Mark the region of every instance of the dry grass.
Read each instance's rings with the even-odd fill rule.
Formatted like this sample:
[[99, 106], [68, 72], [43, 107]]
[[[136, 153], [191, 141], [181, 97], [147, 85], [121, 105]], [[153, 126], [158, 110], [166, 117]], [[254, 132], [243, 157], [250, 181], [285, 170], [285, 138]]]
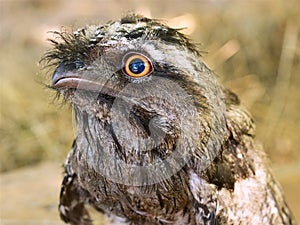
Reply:
[[[127, 11], [134, 10], [153, 17], [164, 19], [174, 26], [188, 26], [187, 33], [198, 42], [201, 50], [209, 52], [203, 56], [209, 66], [215, 70], [220, 81], [238, 93], [244, 105], [248, 107], [256, 121], [258, 139], [263, 143], [272, 163], [282, 180], [286, 180], [286, 190], [292, 190], [286, 195], [290, 200], [296, 199], [299, 184], [300, 141], [299, 134], [300, 120], [299, 116], [300, 104], [300, 53], [299, 26], [300, 8], [297, 0], [276, 0], [228, 1], [224, 0], [212, 1], [180, 1], [174, 0], [132, 1], [124, 0], [98, 1], [94, 0], [72, 1], [54, 0], [50, 1], [36, 0], [1, 0], [0, 5], [0, 41], [1, 45], [0, 58], [1, 77], [0, 90], [0, 172], [8, 171], [42, 161], [49, 160], [62, 162], [72, 142], [73, 136], [71, 112], [68, 106], [61, 106], [59, 102], [53, 102], [54, 93], [39, 82], [48, 84], [51, 72], [44, 71], [38, 66], [38, 62], [44, 51], [51, 46], [45, 40], [52, 35], [45, 33], [50, 30], [60, 30], [62, 26], [78, 27], [90, 22], [99, 23], [118, 18]], [[296, 200], [291, 205], [299, 213], [299, 204]]]

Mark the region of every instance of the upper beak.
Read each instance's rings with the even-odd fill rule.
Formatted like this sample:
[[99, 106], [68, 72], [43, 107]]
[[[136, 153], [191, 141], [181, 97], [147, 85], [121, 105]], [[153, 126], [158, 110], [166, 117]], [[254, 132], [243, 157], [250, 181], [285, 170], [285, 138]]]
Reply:
[[58, 89], [79, 89], [93, 91], [108, 95], [115, 96], [117, 92], [119, 92], [118, 88], [111, 82], [109, 78], [105, 78], [104, 76], [97, 76], [97, 78], [91, 78], [90, 73], [93, 73], [89, 70], [80, 70], [72, 68], [68, 65], [59, 65], [53, 73], [51, 83], [51, 87]]
[[84, 67], [84, 64], [80, 62], [77, 61], [69, 63], [70, 62], [63, 62], [57, 67], [52, 76], [51, 88], [52, 87], [58, 89], [64, 89], [62, 88], [71, 89], [83, 89], [95, 91], [100, 91], [106, 83], [100, 81], [100, 80], [95, 81], [85, 78], [88, 77], [89, 70], [80, 70], [80, 68]]
[[61, 62], [55, 70], [52, 76], [52, 81], [51, 86], [54, 88], [77, 88], [78, 86], [78, 82], [81, 76], [78, 73], [77, 75], [78, 68], [85, 66], [83, 64], [83, 63], [74, 61], [76, 62]]
[[91, 80], [85, 79], [80, 72], [76, 71], [65, 72], [61, 73], [57, 71], [55, 71], [52, 77], [52, 87], [57, 89], [64, 88], [84, 89], [94, 91], [101, 91], [101, 88], [102, 90], [104, 84]]

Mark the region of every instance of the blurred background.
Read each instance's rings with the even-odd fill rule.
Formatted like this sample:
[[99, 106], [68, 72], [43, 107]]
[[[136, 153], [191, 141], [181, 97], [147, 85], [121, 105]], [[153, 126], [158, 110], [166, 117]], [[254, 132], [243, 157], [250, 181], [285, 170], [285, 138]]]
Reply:
[[71, 111], [67, 105], [62, 105], [54, 100], [55, 93], [44, 86], [49, 83], [51, 71], [43, 70], [38, 63], [44, 52], [51, 47], [47, 39], [54, 35], [46, 32], [64, 29], [75, 30], [87, 24], [99, 24], [119, 18], [129, 12], [135, 12], [161, 20], [173, 27], [180, 28], [187, 27], [183, 31], [195, 41], [203, 52], [203, 57], [206, 62], [216, 73], [220, 82], [235, 91], [255, 118], [257, 129], [257, 139], [261, 141], [269, 157], [271, 167], [282, 185], [288, 202], [298, 221], [300, 221], [300, 137], [299, 133], [300, 121], [300, 46], [299, 33], [300, 9], [298, 0], [254, 0], [250, 1], [206, 0], [191, 1], [173, 0], [110, 0], [86, 0], [82, 1], [70, 0], [0, 0], [0, 79], [0, 219], [0, 224], [62, 224], [59, 220], [57, 210], [58, 197], [62, 175], [62, 164], [72, 143], [73, 135]]

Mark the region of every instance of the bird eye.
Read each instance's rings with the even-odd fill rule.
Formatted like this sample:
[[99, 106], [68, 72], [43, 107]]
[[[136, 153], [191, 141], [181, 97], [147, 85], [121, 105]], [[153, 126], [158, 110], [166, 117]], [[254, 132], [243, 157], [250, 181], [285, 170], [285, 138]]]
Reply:
[[123, 70], [126, 74], [130, 76], [130, 77], [137, 78], [143, 77], [149, 75], [152, 71], [152, 65], [150, 60], [145, 56], [141, 54], [137, 53], [132, 53], [128, 55], [125, 55], [124, 60], [124, 66]]

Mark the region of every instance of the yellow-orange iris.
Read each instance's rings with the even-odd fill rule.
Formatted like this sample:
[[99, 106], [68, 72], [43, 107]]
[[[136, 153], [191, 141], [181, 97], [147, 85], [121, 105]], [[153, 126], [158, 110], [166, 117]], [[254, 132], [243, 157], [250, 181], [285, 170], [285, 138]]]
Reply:
[[126, 57], [125, 55], [124, 66], [124, 71], [127, 75], [132, 77], [134, 78], [138, 78], [143, 77], [149, 75], [152, 71], [152, 65], [149, 59], [145, 56], [137, 53], [132, 53], [134, 54], [130, 54], [130, 56]]

